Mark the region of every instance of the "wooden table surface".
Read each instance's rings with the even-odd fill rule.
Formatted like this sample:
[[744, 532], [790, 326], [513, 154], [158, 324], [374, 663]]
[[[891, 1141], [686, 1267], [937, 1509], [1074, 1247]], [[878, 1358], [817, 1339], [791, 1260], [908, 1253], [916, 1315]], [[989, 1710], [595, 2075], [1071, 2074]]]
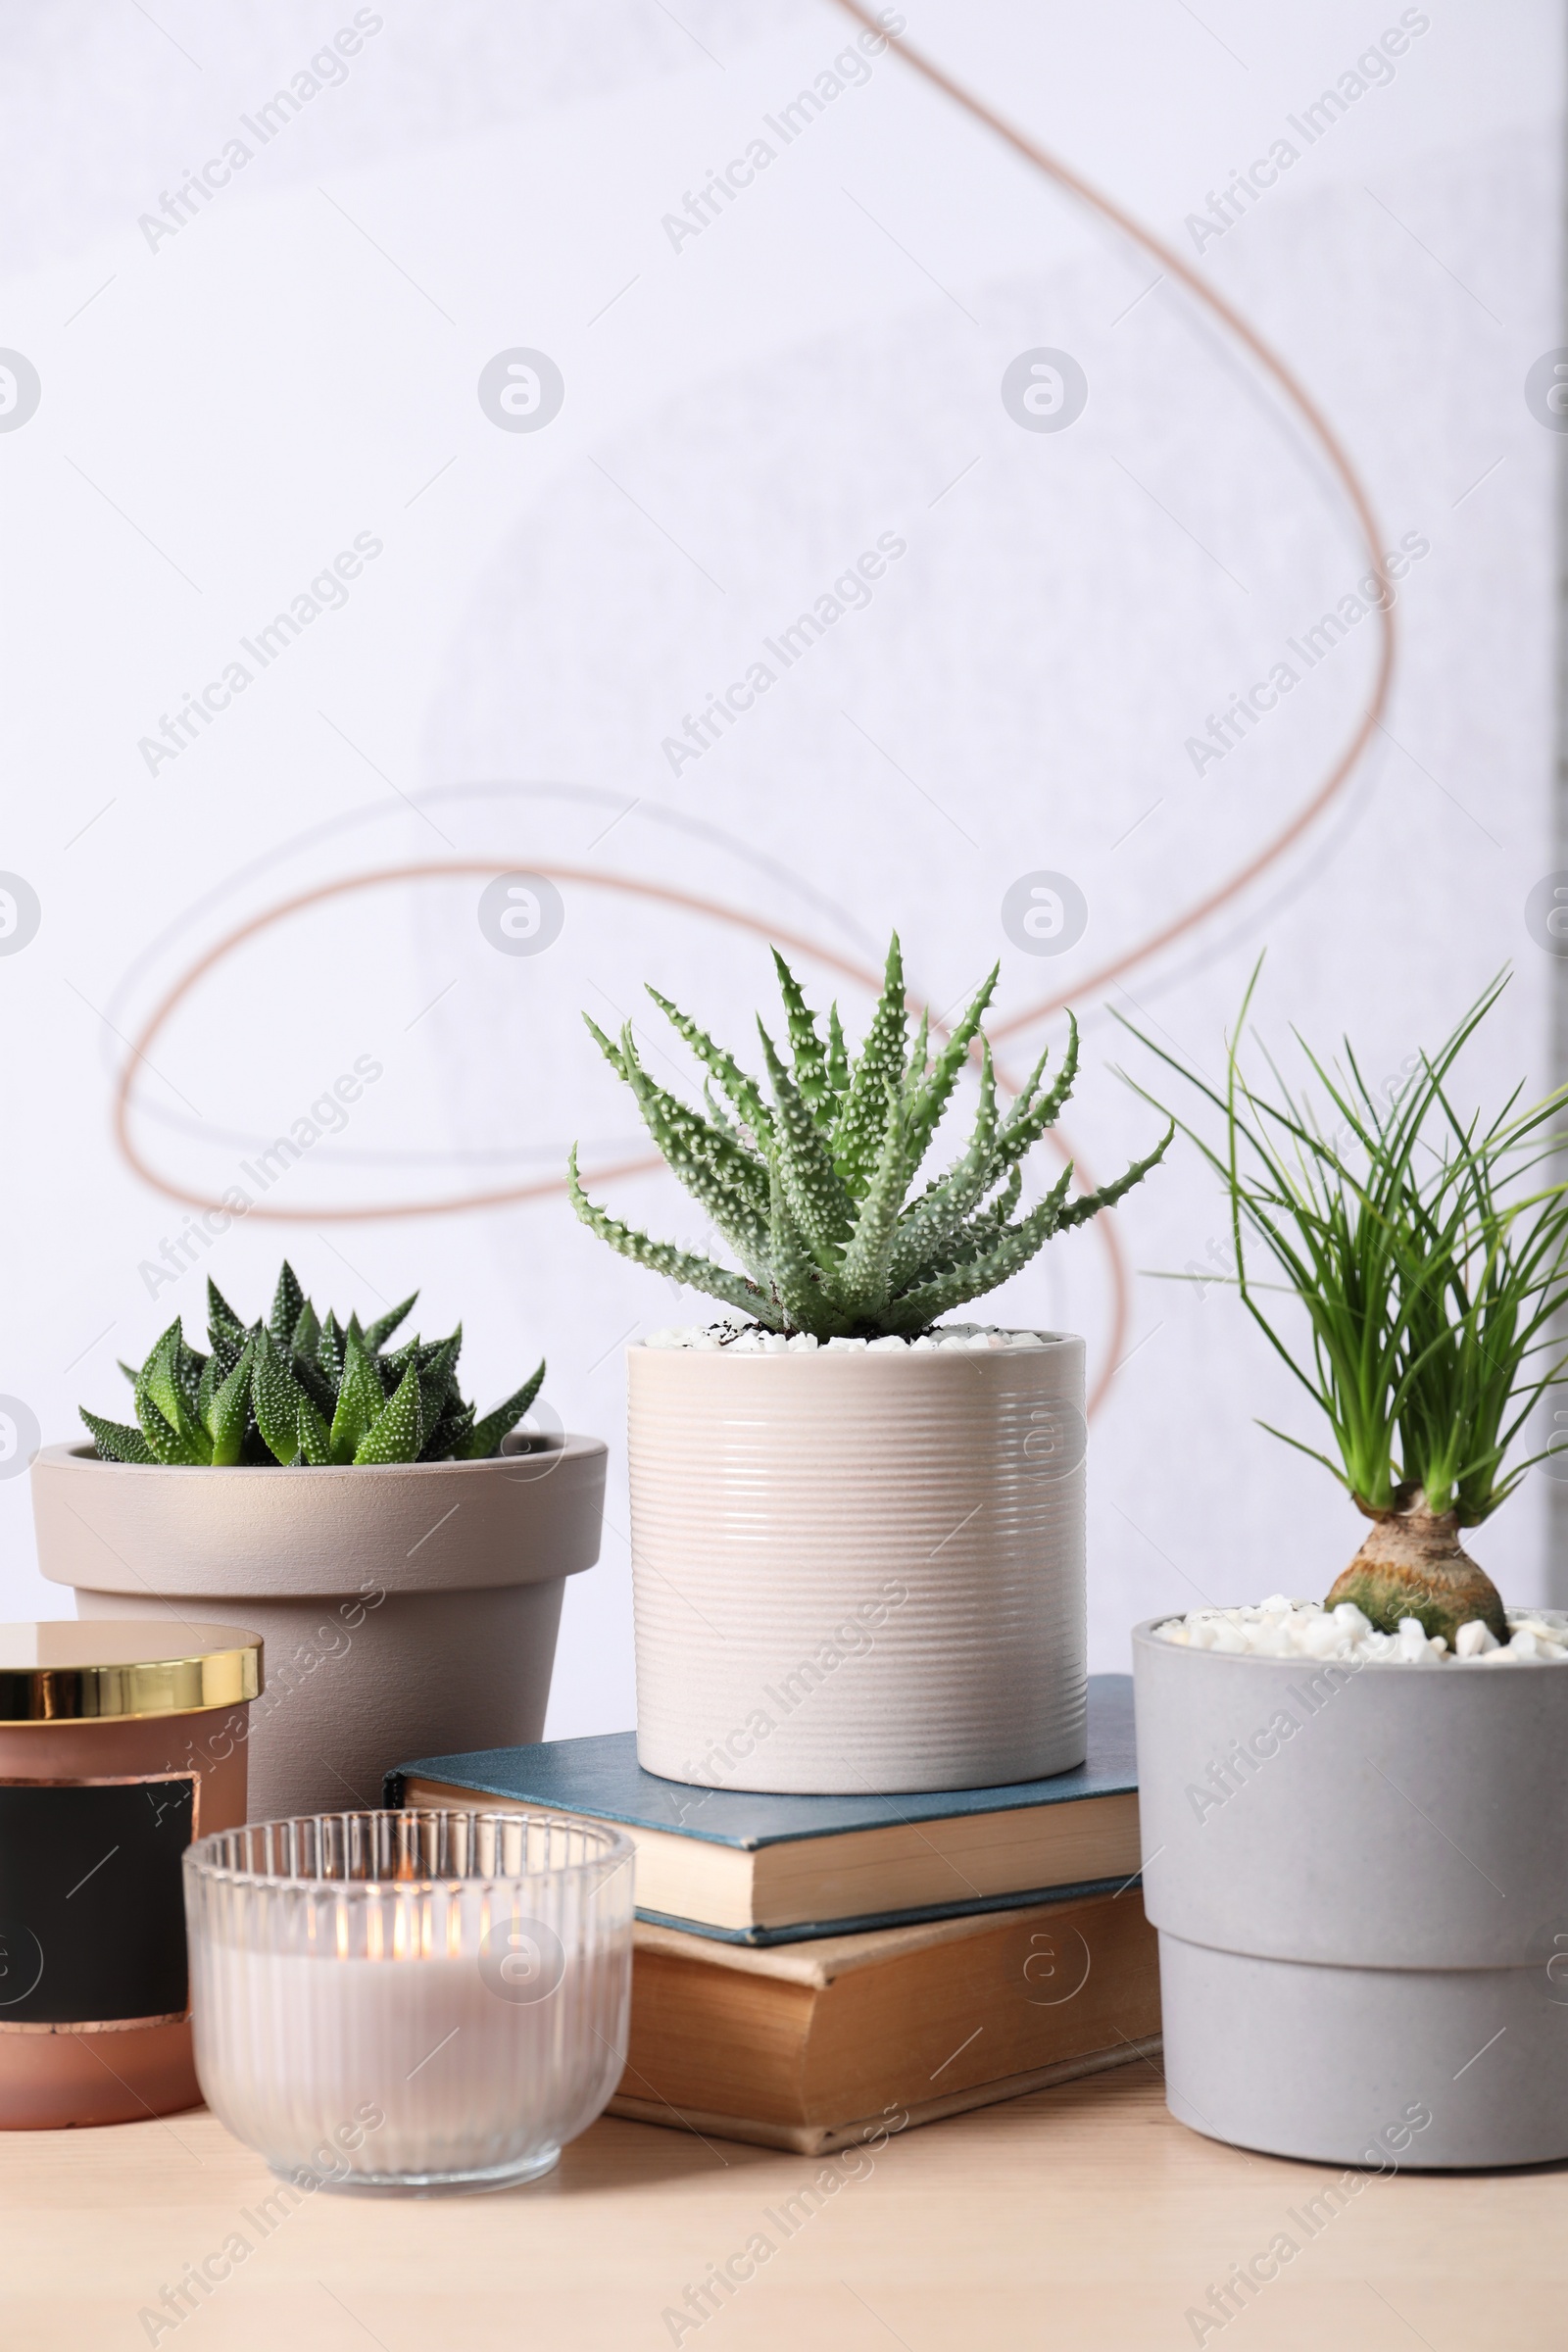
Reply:
[[[812, 2204], [801, 2199], [787, 2239], [779, 2208], [823, 2170], [819, 2161], [607, 2118], [568, 2148], [552, 2177], [509, 2194], [433, 2201], [317, 2193], [261, 2234], [252, 2217], [276, 2182], [205, 2110], [120, 2128], [0, 2136], [0, 2344], [6, 2352], [102, 2352], [153, 2342], [198, 2352], [610, 2352], [700, 2343], [704, 2351], [1010, 2352], [1010, 2347], [1150, 2349], [1223, 2342], [1229, 2352], [1560, 2351], [1568, 2341], [1568, 2166], [1524, 2174], [1373, 2178], [1338, 2213], [1321, 2204], [1313, 2236], [1301, 2208], [1340, 2176], [1329, 2169], [1246, 2155], [1195, 2135], [1168, 2117], [1154, 2067], [1144, 2063], [896, 2136]], [[1188, 2316], [1223, 2278], [1284, 2234], [1299, 2249], [1241, 2311], [1200, 2332]], [[251, 2250], [185, 2319], [156, 2324], [160, 2294], [239, 2233]], [[776, 2250], [705, 2321], [682, 2314], [684, 2291], [761, 2233]]]

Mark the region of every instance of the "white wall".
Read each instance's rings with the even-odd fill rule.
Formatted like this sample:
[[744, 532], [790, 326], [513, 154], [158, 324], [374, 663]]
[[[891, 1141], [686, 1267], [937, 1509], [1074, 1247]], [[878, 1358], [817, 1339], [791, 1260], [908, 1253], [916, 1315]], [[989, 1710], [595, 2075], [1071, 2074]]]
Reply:
[[[1361, 623], [1239, 750], [1198, 775], [1185, 742], [1366, 570], [1345, 504], [1311, 444], [1193, 300], [1145, 259], [885, 55], [787, 147], [761, 124], [855, 41], [850, 20], [818, 0], [438, 7], [382, 0], [347, 71], [265, 144], [239, 125], [356, 18], [350, 6], [77, 5], [5, 16], [0, 163], [10, 236], [0, 338], [39, 370], [38, 413], [1, 439], [4, 847], [43, 908], [37, 938], [0, 964], [9, 1122], [0, 1388], [65, 1438], [78, 1400], [119, 1411], [120, 1374], [177, 1308], [198, 1333], [204, 1270], [252, 1312], [285, 1247], [318, 1300], [371, 1307], [420, 1283], [427, 1332], [463, 1316], [482, 1403], [547, 1351], [554, 1410], [618, 1438], [622, 1339], [688, 1309], [583, 1235], [559, 1195], [461, 1215], [326, 1221], [335, 1212], [550, 1181], [575, 1136], [589, 1167], [637, 1154], [633, 1121], [576, 1019], [616, 1017], [648, 977], [743, 1045], [769, 986], [764, 931], [791, 933], [810, 986], [863, 1018], [869, 997], [824, 959], [872, 966], [896, 921], [917, 985], [944, 1008], [1001, 953], [1003, 1020], [1134, 949], [1277, 835], [1326, 773], [1369, 693], [1376, 622]], [[1284, 126], [1395, 25], [1397, 8], [1119, 5], [917, 0], [908, 36], [1193, 260], [1297, 370], [1353, 457], [1385, 531], [1429, 543], [1401, 585], [1396, 696], [1352, 787], [1240, 901], [1112, 985], [1079, 996], [1088, 1064], [1070, 1134], [1098, 1174], [1148, 1140], [1153, 1116], [1114, 1079], [1117, 1006], [1208, 1068], [1262, 947], [1261, 1025], [1331, 1046], [1346, 1026], [1378, 1077], [1438, 1036], [1506, 958], [1519, 966], [1472, 1083], [1546, 1085], [1546, 960], [1523, 928], [1527, 891], [1550, 864], [1551, 439], [1525, 408], [1525, 371], [1555, 343], [1560, 57], [1545, 0], [1432, 6], [1396, 65], [1310, 147]], [[1253, 1423], [1312, 1424], [1225, 1295], [1149, 1278], [1201, 1259], [1223, 1225], [1211, 1186], [1184, 1152], [1117, 1219], [1133, 1285], [1124, 1362], [1093, 1436], [1094, 1663], [1121, 1666], [1128, 1623], [1161, 1604], [1325, 1586], [1359, 1539], [1339, 1490]], [[449, 861], [481, 870], [330, 897], [257, 930], [197, 979], [134, 1072], [135, 1148], [178, 1189], [210, 1197], [362, 1054], [384, 1075], [262, 1203], [175, 1283], [145, 1272], [187, 1212], [130, 1171], [110, 1131], [127, 1042], [210, 950], [301, 893], [387, 866]], [[550, 1729], [612, 1729], [633, 1714], [619, 1446], [605, 1560], [569, 1596]], [[728, 735], [673, 773], [664, 741], [883, 533], [907, 552]], [[1105, 1242], [1093, 1233], [1058, 1246], [998, 1298], [999, 1317], [1083, 1328], [1102, 1367], [1112, 1321]], [[487, 873], [571, 867], [560, 941], [534, 959], [496, 954], [475, 919]], [[1071, 874], [1089, 903], [1084, 939], [1056, 960], [1020, 955], [1000, 921], [1007, 885], [1042, 867]], [[999, 397], [1006, 365], [1042, 345], [1078, 359], [1090, 400], [1067, 431], [1021, 431]], [[475, 393], [485, 363], [521, 345], [558, 363], [565, 402], [542, 431], [498, 430]], [[363, 534], [380, 544], [346, 594], [265, 669], [239, 648]], [[1477, 1546], [1514, 1595], [1543, 1592], [1544, 1516], [1534, 1478]], [[24, 1479], [0, 1480], [5, 1613], [62, 1614], [66, 1596], [35, 1574]], [[1251, 213], [1197, 250], [1187, 217], [1281, 135], [1302, 152]], [[662, 217], [760, 134], [776, 158], [702, 234], [673, 241]], [[180, 756], [151, 761], [139, 742], [237, 657], [253, 678]], [[253, 155], [177, 233], [150, 238], [138, 220], [237, 134]], [[672, 1234], [696, 1224], [667, 1178], [608, 1187], [623, 1212]], [[713, 916], [615, 887], [619, 877], [713, 904]], [[1049, 1031], [1009, 1040], [1015, 1069]]]

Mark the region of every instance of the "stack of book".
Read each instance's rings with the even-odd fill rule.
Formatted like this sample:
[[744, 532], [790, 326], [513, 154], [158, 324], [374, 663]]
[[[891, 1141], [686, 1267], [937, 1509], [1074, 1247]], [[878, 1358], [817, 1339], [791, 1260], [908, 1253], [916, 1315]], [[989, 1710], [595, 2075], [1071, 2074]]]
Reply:
[[640, 1770], [632, 1732], [410, 1762], [386, 1778], [389, 1804], [533, 1808], [623, 1828], [636, 1843], [637, 1908], [629, 2057], [612, 2112], [812, 2154], [1152, 2054], [1159, 2033], [1156, 1942], [1141, 1907], [1131, 1677], [1106, 1675], [1090, 1679], [1088, 1761], [1074, 1772], [1008, 1787], [916, 1795], [783, 1796], [674, 1784]]

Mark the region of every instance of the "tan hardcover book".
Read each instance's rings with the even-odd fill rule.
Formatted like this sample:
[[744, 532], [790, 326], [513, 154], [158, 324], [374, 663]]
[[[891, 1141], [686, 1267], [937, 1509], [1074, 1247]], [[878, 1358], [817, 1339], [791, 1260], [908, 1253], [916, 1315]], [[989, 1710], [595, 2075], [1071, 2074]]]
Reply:
[[819, 2153], [1152, 2053], [1159, 2034], [1157, 1948], [1136, 1886], [1123, 1892], [762, 1948], [723, 1942], [637, 1922], [628, 2061], [611, 2112], [709, 2134]]

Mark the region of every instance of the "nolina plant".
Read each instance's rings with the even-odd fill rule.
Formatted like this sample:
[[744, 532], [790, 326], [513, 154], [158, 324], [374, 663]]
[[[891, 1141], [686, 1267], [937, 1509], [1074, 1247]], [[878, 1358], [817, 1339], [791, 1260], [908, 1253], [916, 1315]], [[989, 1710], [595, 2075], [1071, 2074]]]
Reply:
[[100, 1456], [113, 1461], [172, 1466], [358, 1465], [479, 1458], [495, 1454], [530, 1405], [544, 1378], [544, 1362], [507, 1401], [481, 1419], [462, 1397], [456, 1377], [462, 1326], [444, 1341], [423, 1344], [416, 1338], [388, 1355], [384, 1345], [412, 1310], [417, 1293], [363, 1329], [356, 1314], [342, 1327], [332, 1312], [319, 1319], [286, 1260], [280, 1272], [270, 1319], [245, 1326], [209, 1279], [209, 1355], [188, 1347], [178, 1318], [163, 1333], [138, 1372], [122, 1365], [134, 1388], [137, 1427], [115, 1423], [81, 1408]]
[[[1353, 1600], [1380, 1631], [1408, 1616], [1450, 1642], [1465, 1621], [1481, 1618], [1499, 1642], [1508, 1638], [1498, 1592], [1462, 1546], [1459, 1532], [1485, 1522], [1541, 1455], [1503, 1466], [1540, 1396], [1564, 1375], [1548, 1327], [1568, 1297], [1568, 1188], [1540, 1174], [1564, 1139], [1551, 1125], [1566, 1106], [1563, 1092], [1517, 1112], [1518, 1089], [1489, 1125], [1455, 1111], [1447, 1087], [1454, 1060], [1494, 1004], [1504, 982], [1495, 981], [1384, 1106], [1368, 1088], [1347, 1040], [1345, 1072], [1329, 1069], [1297, 1038], [1340, 1123], [1328, 1136], [1269, 1064], [1280, 1100], [1258, 1098], [1238, 1069], [1239, 1043], [1257, 976], [1254, 970], [1228, 1052], [1223, 1094], [1137, 1030], [1140, 1041], [1193, 1085], [1224, 1117], [1222, 1150], [1184, 1126], [1229, 1193], [1237, 1281], [1243, 1304], [1329, 1421], [1339, 1460], [1286, 1438], [1331, 1469], [1374, 1525], [1325, 1605]], [[1308, 1317], [1310, 1348], [1289, 1344], [1259, 1300], [1260, 1288], [1294, 1292]], [[1247, 1265], [1249, 1240], [1271, 1259], [1284, 1282], [1260, 1287]]]
[[[706, 1116], [658, 1086], [641, 1063], [629, 1021], [615, 1043], [584, 1016], [606, 1058], [630, 1087], [657, 1148], [741, 1262], [741, 1272], [652, 1239], [616, 1221], [585, 1196], [572, 1151], [567, 1189], [579, 1218], [620, 1253], [741, 1310], [771, 1331], [830, 1338], [919, 1334], [949, 1310], [997, 1287], [1029, 1261], [1052, 1235], [1077, 1226], [1124, 1196], [1162, 1156], [1171, 1135], [1105, 1188], [1068, 1200], [1071, 1163], [1038, 1205], [1017, 1217], [1024, 1158], [1069, 1098], [1077, 1066], [1076, 1025], [1055, 1082], [1043, 1092], [1044, 1053], [1011, 1107], [999, 1112], [991, 1050], [979, 1026], [999, 976], [995, 967], [934, 1057], [925, 1013], [910, 1044], [900, 946], [893, 937], [883, 990], [858, 1056], [848, 1048], [835, 1004], [823, 1038], [790, 968], [774, 950], [788, 1031], [788, 1062], [759, 1020], [768, 1095], [702, 1028], [652, 988], [648, 992], [725, 1096], [727, 1111], [705, 1085]], [[953, 1165], [910, 1201], [908, 1192], [976, 1040], [979, 1044], [979, 1108], [969, 1144]]]

